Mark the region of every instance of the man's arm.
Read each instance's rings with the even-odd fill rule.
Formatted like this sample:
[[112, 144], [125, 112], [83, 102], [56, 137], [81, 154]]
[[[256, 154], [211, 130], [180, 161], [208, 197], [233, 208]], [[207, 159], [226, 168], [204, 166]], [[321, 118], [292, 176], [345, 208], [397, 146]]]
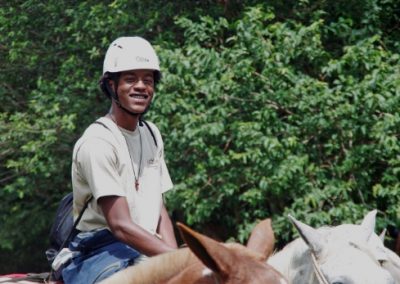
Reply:
[[173, 228], [173, 225], [168, 213], [168, 212], [164, 204], [162, 206], [160, 218], [158, 225], [157, 232], [160, 236], [161, 235], [162, 239], [165, 243], [171, 247], [176, 248], [177, 248], [177, 244]]
[[138, 225], [131, 221], [128, 205], [125, 197], [115, 196], [106, 196], [99, 198], [98, 202], [103, 212], [109, 227], [116, 238], [132, 247], [147, 256], [151, 256], [170, 251], [176, 248], [176, 241], [174, 246], [169, 244], [152, 235]]

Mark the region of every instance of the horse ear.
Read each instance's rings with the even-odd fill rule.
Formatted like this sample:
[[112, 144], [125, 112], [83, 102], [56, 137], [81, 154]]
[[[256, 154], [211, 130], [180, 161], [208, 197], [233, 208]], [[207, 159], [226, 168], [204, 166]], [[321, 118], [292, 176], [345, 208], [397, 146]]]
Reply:
[[386, 229], [385, 227], [380, 234], [379, 237], [381, 239], [382, 243], [384, 243], [387, 230]]
[[288, 215], [289, 218], [299, 233], [301, 237], [305, 242], [307, 245], [315, 255], [317, 257], [321, 254], [326, 244], [324, 236], [318, 231], [310, 226], [299, 221], [292, 216]]
[[254, 228], [251, 234], [247, 243], [247, 248], [255, 252], [259, 253], [263, 256], [265, 260], [271, 255], [274, 249], [275, 239], [274, 233], [271, 224], [271, 219], [265, 219], [257, 224]]
[[363, 227], [367, 233], [367, 240], [369, 239], [374, 232], [375, 228], [376, 218], [377, 211], [376, 209], [367, 213], [364, 218], [361, 224], [361, 227]]
[[177, 225], [183, 239], [188, 246], [191, 250], [199, 259], [202, 263], [216, 273], [223, 277], [230, 274], [229, 273], [234, 267], [236, 259], [232, 256], [230, 250], [223, 245], [218, 242], [195, 231], [191, 229], [183, 224], [178, 222]]

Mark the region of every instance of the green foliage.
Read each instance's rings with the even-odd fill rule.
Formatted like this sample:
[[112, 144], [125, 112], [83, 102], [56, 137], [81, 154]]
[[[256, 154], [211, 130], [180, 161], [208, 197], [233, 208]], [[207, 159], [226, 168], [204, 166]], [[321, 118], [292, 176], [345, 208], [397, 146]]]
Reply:
[[[0, 168], [0, 252], [1, 272], [42, 270], [47, 267], [43, 253], [54, 212], [60, 198], [70, 190], [70, 163], [73, 144], [88, 124], [108, 110], [109, 103], [98, 90], [97, 82], [101, 74], [103, 56], [108, 44], [120, 35], [142, 35], [154, 43], [160, 57], [164, 75], [148, 118], [156, 123], [163, 133], [169, 169], [176, 187], [168, 197], [168, 207], [185, 222], [203, 231], [212, 226], [222, 227], [221, 238], [245, 241], [256, 219], [272, 217], [276, 235], [281, 244], [292, 238], [294, 230], [285, 217], [289, 213], [313, 225], [358, 221], [368, 209], [379, 208], [379, 229], [389, 225], [399, 226], [400, 118], [399, 21], [400, 2], [394, 0], [330, 1], [248, 1], [143, 1], [129, 0], [107, 1], [47, 1], [28, 0], [3, 2], [0, 9]], [[21, 255], [20, 259], [8, 263], [10, 253]]]
[[162, 50], [160, 55], [168, 69], [156, 105], [161, 111], [152, 116], [163, 122], [170, 132], [166, 138], [167, 155], [177, 185], [169, 204], [183, 212], [187, 222], [200, 228], [212, 223], [225, 224], [227, 235], [244, 241], [248, 235], [250, 225], [260, 218], [273, 217], [276, 234], [281, 241], [288, 241], [294, 232], [286, 217], [288, 212], [314, 225], [358, 221], [368, 209], [379, 208], [379, 227], [397, 224], [400, 212], [398, 163], [400, 151], [399, 136], [400, 75], [399, 54], [386, 48], [382, 36], [377, 34], [350, 41], [338, 51], [326, 46], [325, 35], [333, 29], [321, 19], [307, 25], [294, 20], [279, 21], [271, 10], [259, 6], [247, 10], [242, 19], [230, 23], [223, 19], [201, 18], [198, 23], [181, 17], [177, 22], [185, 32], [184, 45], [174, 50]]

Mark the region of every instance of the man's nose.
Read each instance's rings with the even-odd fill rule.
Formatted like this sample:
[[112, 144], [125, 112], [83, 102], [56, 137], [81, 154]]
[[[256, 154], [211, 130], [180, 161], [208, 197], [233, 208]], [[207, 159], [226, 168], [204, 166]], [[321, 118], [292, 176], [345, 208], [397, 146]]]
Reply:
[[133, 88], [136, 89], [145, 89], [146, 87], [146, 86], [142, 79], [138, 79], [140, 80], [136, 80], [138, 81], [134, 83]]

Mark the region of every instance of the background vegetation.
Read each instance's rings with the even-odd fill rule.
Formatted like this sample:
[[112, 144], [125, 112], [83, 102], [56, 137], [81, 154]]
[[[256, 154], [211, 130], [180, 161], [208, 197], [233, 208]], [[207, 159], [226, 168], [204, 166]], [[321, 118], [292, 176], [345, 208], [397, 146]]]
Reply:
[[121, 35], [142, 35], [154, 43], [160, 56], [164, 78], [147, 119], [156, 123], [163, 133], [168, 163], [176, 189], [168, 197], [168, 206], [175, 219], [222, 240], [233, 239], [243, 242], [257, 219], [272, 217], [279, 247], [293, 238], [293, 230], [286, 217], [288, 212], [313, 225], [357, 222], [369, 210], [378, 208], [378, 229], [400, 226], [400, 27], [400, 2], [396, 0], [351, 0], [325, 1], [321, 0], [221, 1], [139, 1], [133, 0], [97, 1], [40, 0], [0, 1], [0, 229], [0, 273], [43, 271], [47, 269], [44, 253], [54, 212], [62, 196], [70, 191], [70, 163], [73, 144], [91, 121], [107, 112], [109, 103], [96, 86], [101, 74], [104, 53], [112, 40]]

